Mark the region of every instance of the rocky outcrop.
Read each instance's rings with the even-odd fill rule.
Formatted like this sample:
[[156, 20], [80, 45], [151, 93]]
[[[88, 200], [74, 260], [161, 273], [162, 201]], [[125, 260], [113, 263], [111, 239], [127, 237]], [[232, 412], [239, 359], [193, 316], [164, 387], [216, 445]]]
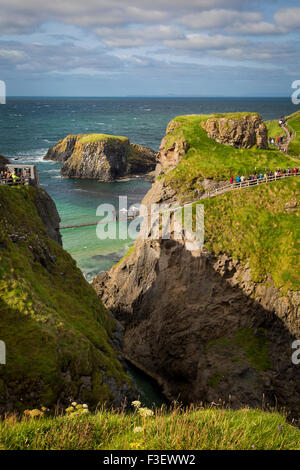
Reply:
[[209, 137], [220, 143], [227, 145], [231, 145], [235, 147], [249, 149], [255, 145], [259, 148], [266, 149], [268, 148], [268, 133], [267, 128], [260, 115], [254, 114], [255, 115], [247, 114], [240, 117], [224, 117], [218, 118], [213, 116], [210, 118], [202, 122], [202, 126], [206, 131]]
[[[274, 406], [284, 406], [299, 418], [300, 392], [300, 367], [292, 363], [292, 342], [300, 337], [300, 319], [299, 314], [300, 292], [295, 290], [283, 291], [267, 273], [259, 282], [255, 280], [248, 261], [242, 261], [224, 253], [216, 254], [204, 247], [188, 247], [188, 240], [175, 240], [173, 235], [170, 239], [142, 237], [136, 241], [134, 250], [109, 271], [95, 278], [93, 286], [103, 303], [125, 327], [124, 342], [124, 354], [126, 358], [160, 384], [166, 396], [171, 400], [181, 400], [186, 403], [229, 403], [236, 408], [246, 406], [260, 407], [264, 403]], [[228, 144], [239, 146], [265, 145], [263, 128], [260, 116], [248, 116], [244, 119], [240, 115], [237, 120], [241, 123], [235, 128], [235, 118], [227, 118], [231, 131], [216, 133], [220, 118], [214, 118], [214, 125], [207, 120], [207, 127], [218, 140], [221, 134]], [[176, 166], [190, 145], [179, 139], [173, 141], [167, 137], [181, 124], [173, 120], [168, 127], [166, 137], [162, 142], [156, 174], [167, 173], [169, 168]], [[157, 179], [142, 202], [149, 209], [151, 205], [163, 203], [169, 206], [179, 202], [179, 193], [168, 184], [163, 176]], [[200, 199], [225, 182], [201, 177], [201, 193], [194, 196]], [[289, 197], [281, 210], [287, 214], [298, 209], [292, 188]], [[222, 232], [223, 223], [217, 217], [229, 217], [221, 203], [221, 212], [212, 212], [218, 230]], [[243, 211], [244, 206], [241, 202], [242, 221], [247, 220]], [[245, 136], [240, 135], [239, 127], [245, 132]], [[258, 204], [263, 203], [258, 193]], [[286, 274], [293, 270], [289, 265]]]
[[[259, 114], [243, 113], [232, 115], [223, 115], [223, 118], [213, 114], [209, 117], [203, 116], [201, 123], [202, 128], [207, 132], [208, 137], [222, 144], [229, 145], [239, 148], [249, 149], [255, 145], [259, 148], [268, 149], [268, 132], [265, 124]], [[190, 148], [190, 143], [184, 137], [170, 138], [170, 135], [182, 125], [181, 121], [174, 119], [168, 125], [166, 131], [166, 135], [162, 140], [159, 152], [159, 158], [156, 170], [156, 176], [169, 171], [176, 167], [186, 154]]]
[[80, 135], [68, 135], [66, 138], [62, 139], [55, 145], [49, 149], [45, 157], [44, 156], [44, 160], [51, 160], [63, 163], [64, 162], [71, 156], [74, 150], [76, 142], [80, 137]]
[[192, 252], [186, 250], [184, 243], [173, 240], [138, 240], [134, 252], [123, 260], [119, 265], [95, 279], [94, 287], [106, 306], [125, 326], [125, 339], [124, 354], [134, 364], [158, 382], [162, 387], [165, 394], [170, 400], [179, 399], [187, 403], [229, 401], [233, 407], [250, 406], [260, 407], [264, 400], [272, 406], [285, 406], [295, 414], [299, 411], [300, 395], [300, 369], [291, 362], [291, 345], [300, 328], [297, 310], [300, 298], [299, 293], [291, 292], [283, 298], [269, 279], [269, 285], [256, 284], [252, 281], [249, 267], [225, 255], [215, 256], [204, 249]]
[[[167, 137], [169, 132], [171, 132], [170, 128], [168, 128], [166, 137], [162, 140], [161, 145], [159, 149], [159, 164], [156, 170], [158, 174], [169, 170], [177, 166], [178, 164], [185, 155], [189, 148], [189, 143], [185, 140], [176, 140], [174, 143], [168, 144], [168, 139]], [[175, 129], [171, 127], [172, 131]]]
[[113, 181], [119, 178], [146, 174], [154, 170], [156, 165], [156, 153], [150, 149], [137, 144], [131, 144], [128, 138], [122, 137], [91, 134], [93, 135], [81, 135], [77, 136], [71, 135], [60, 141], [53, 147], [48, 152], [45, 159], [52, 159], [63, 163], [61, 170], [62, 176], [72, 178], [79, 178], [96, 179], [100, 181], [108, 182]]
[[8, 165], [9, 161], [6, 157], [5, 157], [1, 155], [0, 156], [0, 170], [4, 168], [7, 163]]
[[36, 197], [34, 201], [36, 208], [41, 219], [45, 225], [49, 238], [55, 241], [62, 246], [62, 238], [59, 229], [59, 225], [61, 220], [58, 213], [55, 203], [45, 190], [38, 187]]

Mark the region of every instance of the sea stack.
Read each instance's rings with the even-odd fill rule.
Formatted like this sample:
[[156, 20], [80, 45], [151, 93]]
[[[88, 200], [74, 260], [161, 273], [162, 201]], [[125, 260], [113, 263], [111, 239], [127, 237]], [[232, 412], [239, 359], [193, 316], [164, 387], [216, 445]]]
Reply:
[[44, 159], [58, 161], [63, 163], [61, 170], [62, 176], [70, 178], [78, 178], [95, 179], [105, 182], [110, 182], [123, 177], [127, 177], [145, 175], [154, 170], [156, 165], [156, 152], [149, 148], [136, 144], [131, 144], [127, 137], [102, 134], [89, 134], [85, 135], [69, 135], [50, 148]]

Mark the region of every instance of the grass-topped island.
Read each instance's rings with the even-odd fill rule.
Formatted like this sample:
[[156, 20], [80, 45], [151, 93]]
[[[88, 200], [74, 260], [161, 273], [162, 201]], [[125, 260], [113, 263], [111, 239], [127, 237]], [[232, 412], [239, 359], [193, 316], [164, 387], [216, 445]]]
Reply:
[[109, 182], [124, 177], [128, 177], [145, 175], [154, 170], [156, 163], [157, 154], [153, 150], [138, 144], [130, 143], [128, 137], [94, 133], [88, 134], [70, 135], [61, 140], [54, 146], [49, 149], [45, 159], [59, 161], [63, 163], [61, 170], [62, 177], [77, 178], [96, 179], [100, 181]]

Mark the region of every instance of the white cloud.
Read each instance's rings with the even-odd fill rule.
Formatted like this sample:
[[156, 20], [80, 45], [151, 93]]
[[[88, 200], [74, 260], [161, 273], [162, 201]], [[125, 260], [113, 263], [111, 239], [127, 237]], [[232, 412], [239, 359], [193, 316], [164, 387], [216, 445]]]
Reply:
[[12, 49], [7, 49], [1, 48], [0, 51], [0, 64], [1, 62], [2, 61], [7, 62], [13, 62], [17, 63], [26, 59], [28, 57], [27, 56], [23, 51]]
[[275, 13], [274, 17], [277, 23], [281, 26], [290, 29], [299, 29], [300, 31], [300, 8], [282, 8], [284, 9], [280, 9]]
[[158, 44], [162, 43], [163, 40], [172, 39], [184, 39], [184, 33], [177, 28], [172, 26], [159, 25], [157, 26], [152, 26], [144, 28], [132, 28], [115, 30], [114, 28], [99, 28], [95, 29], [96, 33], [103, 42], [110, 47], [119, 48], [134, 47]]
[[229, 27], [230, 32], [242, 35], [265, 35], [282, 34], [286, 33], [286, 29], [280, 26], [270, 23], [263, 21], [248, 23], [236, 23]]
[[236, 22], [256, 22], [261, 20], [261, 14], [256, 12], [241, 12], [236, 10], [220, 9], [211, 9], [213, 10], [202, 11], [202, 12], [186, 15], [182, 18], [180, 22], [186, 26], [190, 28], [198, 28], [202, 29], [217, 28], [230, 25]]
[[247, 43], [244, 39], [227, 36], [219, 34], [189, 34], [183, 39], [168, 40], [164, 41], [164, 45], [170, 48], [175, 48], [193, 50], [209, 50], [224, 49]]

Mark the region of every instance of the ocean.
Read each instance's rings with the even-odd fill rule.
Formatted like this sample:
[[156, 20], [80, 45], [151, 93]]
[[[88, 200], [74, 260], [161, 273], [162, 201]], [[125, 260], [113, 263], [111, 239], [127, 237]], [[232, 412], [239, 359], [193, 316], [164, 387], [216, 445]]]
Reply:
[[[71, 225], [95, 222], [100, 219], [96, 215], [96, 208], [103, 203], [110, 203], [117, 207], [119, 195], [127, 195], [129, 205], [139, 203], [151, 185], [141, 178], [112, 183], [102, 183], [98, 181], [65, 179], [60, 177], [60, 164], [42, 160], [48, 148], [70, 133], [104, 133], [127, 136], [132, 141], [157, 150], [164, 135], [168, 122], [177, 115], [188, 114], [203, 114], [219, 112], [255, 111], [261, 113], [265, 120], [279, 119], [282, 114], [290, 114], [299, 109], [289, 99], [281, 98], [272, 99], [210, 98], [7, 98], [7, 105], [0, 105], [0, 153], [20, 163], [37, 164], [40, 183], [55, 201], [61, 218], [61, 225]], [[123, 256], [132, 244], [133, 240], [99, 240], [96, 235], [96, 226], [68, 229], [63, 231], [63, 246], [74, 258], [89, 282], [98, 274], [107, 270]]]

